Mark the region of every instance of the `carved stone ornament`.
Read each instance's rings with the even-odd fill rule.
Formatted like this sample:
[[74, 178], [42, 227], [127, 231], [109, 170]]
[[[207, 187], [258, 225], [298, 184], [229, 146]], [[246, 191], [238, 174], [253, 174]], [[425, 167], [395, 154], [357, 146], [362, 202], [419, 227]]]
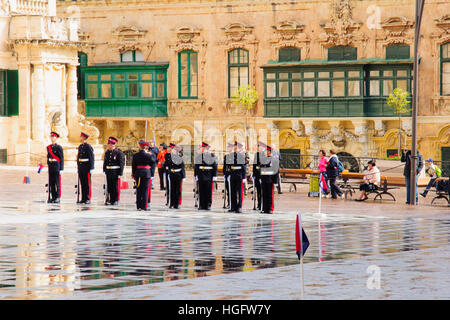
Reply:
[[112, 33], [113, 37], [115, 37], [118, 42], [138, 42], [144, 38], [147, 32], [146, 30], [139, 30], [137, 27], [133, 26], [122, 26], [120, 27], [115, 29]]
[[141, 30], [134, 26], [129, 25], [116, 28], [112, 33], [112, 40], [109, 45], [112, 49], [118, 53], [122, 53], [128, 51], [138, 50], [147, 58], [152, 49], [155, 44], [155, 41], [150, 41], [146, 39], [147, 30]]
[[202, 114], [205, 101], [203, 100], [170, 100], [168, 104], [168, 117], [187, 117]]
[[273, 53], [273, 60], [277, 60], [277, 54], [279, 49], [285, 47], [296, 47], [301, 49], [305, 58], [305, 59], [309, 59], [310, 48], [309, 44], [311, 40], [304, 32], [304, 25], [300, 24], [296, 21], [292, 20], [287, 20], [283, 21], [272, 27], [274, 31], [272, 39], [269, 42], [271, 43], [274, 50]]
[[223, 30], [227, 40], [225, 41], [230, 42], [240, 42], [252, 37], [253, 27], [242, 23], [237, 22], [235, 23], [231, 23], [221, 29]]
[[326, 31], [321, 34], [319, 40], [326, 49], [335, 46], [343, 46], [352, 45], [358, 42], [362, 42], [364, 45], [367, 41], [367, 37], [360, 30], [362, 23], [356, 22], [352, 19], [352, 6], [350, 0], [332, 0], [331, 5], [331, 12], [330, 21], [319, 25]]
[[97, 144], [100, 133], [99, 129], [88, 120], [87, 120], [85, 116], [77, 113], [79, 126], [81, 131], [87, 133], [89, 136], [90, 141], [92, 141], [92, 144]]
[[395, 44], [406, 44], [410, 45], [413, 43], [414, 35], [414, 22], [409, 20], [406, 17], [401, 16], [397, 17], [390, 17], [380, 24], [384, 31], [384, 35], [382, 39], [384, 46]]
[[432, 105], [433, 109], [432, 114], [435, 115], [446, 115], [446, 116], [450, 115], [450, 97], [446, 96], [440, 96], [436, 97], [432, 97]]

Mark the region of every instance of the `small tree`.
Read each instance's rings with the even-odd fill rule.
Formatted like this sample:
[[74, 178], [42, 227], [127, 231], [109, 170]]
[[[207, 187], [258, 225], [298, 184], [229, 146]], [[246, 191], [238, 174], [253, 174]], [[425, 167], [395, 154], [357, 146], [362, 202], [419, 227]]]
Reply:
[[[407, 100], [411, 93], [400, 88], [395, 88], [389, 96], [386, 101], [389, 107], [393, 108], [399, 119], [399, 123], [398, 140], [399, 144], [398, 155], [400, 155], [402, 147], [401, 146], [401, 134], [403, 130], [402, 127], [401, 114], [407, 113], [411, 111], [411, 107], [409, 105], [411, 102]], [[405, 138], [405, 146], [406, 144], [406, 136]]]
[[[232, 95], [232, 99], [233, 103], [234, 104], [238, 106], [240, 105], [245, 107], [246, 109], [246, 126], [245, 130], [247, 131], [248, 127], [248, 112], [254, 108], [258, 99], [258, 93], [255, 88], [250, 87], [250, 85], [245, 85], [247, 86], [239, 86], [238, 90]], [[248, 139], [248, 135], [246, 131], [247, 140], [246, 143], [248, 148], [249, 143]]]

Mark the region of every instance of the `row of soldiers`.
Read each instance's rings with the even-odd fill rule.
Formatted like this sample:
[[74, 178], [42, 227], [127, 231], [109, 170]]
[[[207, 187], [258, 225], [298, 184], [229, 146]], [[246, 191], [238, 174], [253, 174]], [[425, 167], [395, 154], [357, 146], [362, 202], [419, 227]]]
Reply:
[[[157, 162], [160, 179], [164, 179], [166, 187], [161, 184], [161, 189], [166, 189], [166, 205], [170, 208], [178, 209], [182, 202], [182, 187], [186, 177], [182, 148], [172, 143], [167, 146], [163, 145], [166, 150], [157, 157], [157, 153], [149, 142], [141, 140], [139, 144], [139, 151], [133, 155], [132, 164], [132, 176], [135, 181], [136, 195], [136, 205], [138, 210], [148, 210], [151, 199], [152, 182]], [[254, 157], [252, 177], [254, 189], [254, 209], [266, 213], [272, 213], [274, 200], [274, 186], [277, 182], [279, 167], [278, 157], [272, 156], [271, 147], [259, 141], [258, 150]], [[242, 209], [244, 188], [246, 182], [248, 158], [243, 150], [243, 145], [237, 141], [233, 144], [228, 144], [228, 153], [224, 156], [223, 171], [225, 187], [224, 196], [228, 201], [229, 212], [240, 213]], [[210, 145], [203, 142], [194, 160], [194, 175], [196, 202], [198, 210], [211, 210], [214, 183], [217, 179], [218, 161], [216, 156], [210, 152]], [[121, 179], [123, 175], [125, 163], [123, 152], [116, 147], [118, 140], [114, 137], [109, 137], [103, 163], [103, 171], [105, 175], [105, 205], [118, 205], [120, 199]], [[93, 147], [87, 143], [88, 135], [82, 132], [80, 136], [81, 143], [78, 149], [77, 159], [78, 177], [77, 192], [78, 196], [77, 203], [90, 205], [92, 188], [91, 177], [94, 169], [95, 161]], [[47, 160], [49, 176], [48, 188], [49, 192], [48, 203], [59, 203], [61, 195], [61, 175], [64, 169], [64, 157], [62, 147], [56, 143], [59, 134], [51, 131], [50, 137], [52, 142], [47, 148]]]

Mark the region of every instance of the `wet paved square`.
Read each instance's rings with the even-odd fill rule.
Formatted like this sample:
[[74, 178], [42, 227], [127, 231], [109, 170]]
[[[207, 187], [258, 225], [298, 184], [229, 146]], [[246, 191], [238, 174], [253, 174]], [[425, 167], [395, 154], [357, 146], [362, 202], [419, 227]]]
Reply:
[[[118, 208], [106, 207], [98, 200], [88, 207], [77, 205], [65, 198], [60, 205], [50, 205], [43, 202], [40, 194], [32, 190], [20, 199], [3, 198], [0, 203], [0, 299], [40, 299], [73, 297], [82, 299], [93, 294], [95, 299], [112, 298], [119, 289], [128, 293], [120, 298], [133, 297], [133, 292], [141, 292], [136, 298], [157, 298], [148, 292], [142, 292], [145, 286], [166, 282], [197, 281], [190, 291], [201, 290], [201, 283], [232, 274], [249, 274], [238, 281], [221, 282], [222, 293], [213, 298], [241, 298], [246, 296], [235, 292], [251, 283], [251, 271], [265, 269], [281, 278], [283, 268], [295, 268], [298, 264], [294, 241], [296, 210], [279, 210], [273, 215], [263, 215], [246, 208], [243, 214], [229, 214], [218, 208], [208, 212], [200, 212], [185, 206], [179, 211], [169, 210], [155, 200], [151, 211], [138, 213], [130, 200], [123, 201]], [[395, 254], [417, 250], [448, 249], [450, 242], [450, 220], [447, 214], [425, 216], [401, 215], [395, 216], [333, 213], [321, 216], [300, 208], [303, 212], [304, 227], [311, 243], [305, 258], [306, 265], [318, 263], [324, 268], [335, 261], [344, 261], [337, 269], [346, 268], [350, 272], [352, 264], [346, 267], [345, 261], [378, 257], [397, 259]], [[167, 291], [166, 298], [182, 299], [183, 296], [172, 295]], [[445, 260], [449, 257], [440, 255], [438, 250], [436, 257]], [[273, 283], [273, 292], [277, 292], [277, 284]], [[2, 189], [3, 194], [12, 191]], [[340, 289], [334, 286], [330, 292]], [[288, 294], [284, 298], [294, 298]], [[301, 208], [301, 201], [296, 206]]]

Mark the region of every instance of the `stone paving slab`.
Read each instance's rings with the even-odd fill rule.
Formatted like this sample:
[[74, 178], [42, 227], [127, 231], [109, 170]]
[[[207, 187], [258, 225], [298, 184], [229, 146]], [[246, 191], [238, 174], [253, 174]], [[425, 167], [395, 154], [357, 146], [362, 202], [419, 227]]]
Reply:
[[[305, 299], [450, 299], [450, 246], [435, 248], [349, 259], [344, 259], [315, 263], [304, 263], [305, 283], [304, 281]], [[300, 266], [298, 264], [290, 266], [183, 280], [94, 292], [76, 292], [71, 296], [64, 296], [63, 299], [125, 299], [218, 300], [226, 299], [273, 300], [289, 300], [301, 298], [300, 290], [301, 286]], [[379, 268], [380, 288], [370, 279], [375, 273], [367, 269], [373, 265]]]

